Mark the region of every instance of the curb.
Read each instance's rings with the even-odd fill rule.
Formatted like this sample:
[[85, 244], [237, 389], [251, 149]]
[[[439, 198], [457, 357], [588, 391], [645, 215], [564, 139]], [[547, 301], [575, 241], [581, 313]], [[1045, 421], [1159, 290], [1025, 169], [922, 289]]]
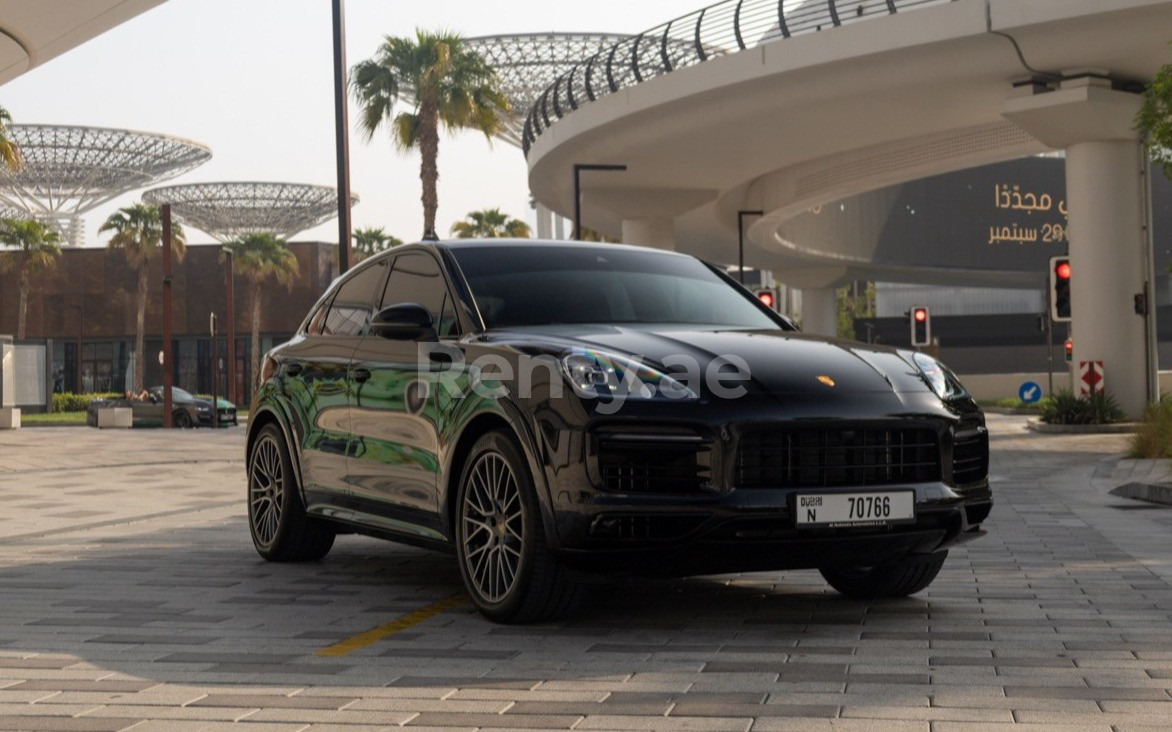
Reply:
[[1156, 484], [1132, 482], [1113, 488], [1109, 493], [1120, 497], [1139, 500], [1147, 502], [1168, 505], [1172, 505], [1172, 484]]
[[1072, 425], [1042, 423], [1039, 419], [1028, 419], [1026, 428], [1034, 432], [1045, 434], [1119, 434], [1136, 432], [1140, 423], [1129, 422], [1110, 424], [1078, 424]]

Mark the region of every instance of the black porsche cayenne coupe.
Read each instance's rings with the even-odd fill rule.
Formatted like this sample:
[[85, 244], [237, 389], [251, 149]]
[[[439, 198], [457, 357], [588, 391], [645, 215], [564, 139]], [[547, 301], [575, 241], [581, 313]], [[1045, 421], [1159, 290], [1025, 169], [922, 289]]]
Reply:
[[251, 413], [247, 451], [248, 509], [252, 538], [261, 556], [272, 561], [318, 560], [327, 554], [337, 534], [354, 532], [454, 552], [470, 598], [487, 617], [504, 623], [546, 619], [568, 610], [588, 577], [621, 574], [674, 576], [814, 567], [843, 594], [865, 597], [902, 596], [922, 590], [936, 577], [951, 546], [978, 536], [993, 503], [987, 477], [988, 441], [983, 414], [949, 370], [925, 354], [804, 335], [718, 269], [688, 256], [618, 245], [496, 240], [427, 243], [402, 247], [369, 259], [336, 281], [307, 316], [295, 338], [267, 353]]

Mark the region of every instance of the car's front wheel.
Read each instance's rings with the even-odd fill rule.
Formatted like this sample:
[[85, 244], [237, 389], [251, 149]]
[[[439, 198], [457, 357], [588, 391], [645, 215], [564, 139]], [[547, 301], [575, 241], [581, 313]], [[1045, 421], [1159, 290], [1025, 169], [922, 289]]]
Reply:
[[948, 554], [947, 550], [930, 554], [905, 556], [899, 559], [872, 566], [833, 566], [820, 569], [821, 574], [832, 587], [843, 595], [856, 598], [887, 598], [908, 596], [927, 588], [940, 572]]
[[547, 545], [534, 484], [520, 450], [510, 436], [499, 430], [484, 435], [476, 442], [463, 465], [458, 490], [455, 529], [460, 570], [466, 589], [482, 614], [494, 621], [509, 623], [533, 622], [550, 619], [568, 611], [575, 602], [580, 590], [550, 552]]
[[178, 410], [173, 413], [172, 417], [173, 427], [180, 429], [187, 429], [193, 427], [193, 422], [189, 413], [184, 410]]
[[282, 434], [276, 425], [270, 424], [262, 428], [256, 439], [248, 461], [248, 514], [251, 535], [257, 552], [267, 560], [280, 562], [311, 561], [323, 558], [334, 544], [335, 531], [320, 521], [307, 516], [300, 495], [299, 487]]

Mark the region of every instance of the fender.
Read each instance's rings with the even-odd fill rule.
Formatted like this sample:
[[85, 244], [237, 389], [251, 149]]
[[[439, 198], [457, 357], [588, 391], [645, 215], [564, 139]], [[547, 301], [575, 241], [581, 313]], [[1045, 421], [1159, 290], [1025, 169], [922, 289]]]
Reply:
[[[264, 404], [258, 404], [254, 413], [250, 413], [246, 449], [246, 471], [261, 420], [256, 418], [262, 415], [271, 415], [275, 420], [282, 434], [289, 452], [303, 506], [306, 499], [304, 493], [301, 469], [301, 440], [294, 437], [291, 419], [278, 400], [266, 400]], [[261, 396], [258, 402], [265, 397]]]
[[[464, 419], [465, 426], [451, 442], [452, 447], [460, 443], [471, 424], [483, 415], [491, 415], [504, 420], [519, 442], [535, 486], [545, 535], [552, 549], [559, 545], [553, 513], [551, 492], [541, 458], [542, 452], [539, 442], [539, 438], [521, 410], [508, 397], [494, 400]], [[454, 527], [450, 526], [449, 515], [450, 502], [455, 499], [451, 492], [445, 492], [441, 508], [441, 522], [448, 537], [454, 537]], [[444, 459], [443, 476], [453, 476], [455, 450], [449, 450]]]

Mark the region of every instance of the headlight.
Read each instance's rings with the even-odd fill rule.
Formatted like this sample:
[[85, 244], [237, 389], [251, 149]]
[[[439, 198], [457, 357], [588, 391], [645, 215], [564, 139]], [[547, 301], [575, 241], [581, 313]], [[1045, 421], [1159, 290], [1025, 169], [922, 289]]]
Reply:
[[659, 397], [678, 400], [697, 399], [697, 395], [683, 383], [655, 368], [634, 359], [594, 350], [576, 350], [561, 358], [562, 369], [576, 394], [585, 398], [622, 399], [651, 399]]
[[201, 413], [206, 413], [210, 411], [210, 407], [199, 406], [201, 407], [197, 407], [197, 411]]
[[956, 377], [945, 366], [935, 359], [922, 353], [915, 353], [912, 358], [922, 376], [936, 395], [943, 400], [952, 399], [964, 395], [965, 391]]

